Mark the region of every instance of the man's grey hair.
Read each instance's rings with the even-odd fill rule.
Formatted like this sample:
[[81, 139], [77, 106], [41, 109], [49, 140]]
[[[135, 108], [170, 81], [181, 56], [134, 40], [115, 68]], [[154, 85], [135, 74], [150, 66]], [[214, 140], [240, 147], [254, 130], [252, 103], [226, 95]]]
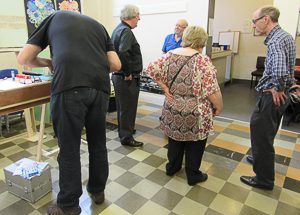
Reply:
[[272, 21], [277, 23], [280, 15], [280, 11], [276, 7], [272, 6], [265, 6], [260, 9], [260, 14], [259, 12], [260, 17], [264, 16], [268, 16], [270, 17]]
[[129, 20], [134, 18], [138, 16], [139, 14], [139, 8], [137, 6], [128, 4], [129, 5], [125, 5], [124, 7], [121, 11], [120, 19], [123, 20]]

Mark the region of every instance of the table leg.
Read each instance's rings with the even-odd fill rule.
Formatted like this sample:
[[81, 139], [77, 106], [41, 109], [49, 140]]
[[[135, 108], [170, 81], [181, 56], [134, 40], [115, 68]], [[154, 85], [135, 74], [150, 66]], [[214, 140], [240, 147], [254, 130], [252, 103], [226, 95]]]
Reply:
[[40, 161], [41, 159], [42, 149], [42, 145], [44, 136], [45, 120], [46, 104], [42, 104], [41, 116], [40, 123], [40, 127], [38, 143], [37, 150], [37, 161]]
[[24, 110], [25, 119], [26, 125], [28, 136], [28, 138], [31, 138], [35, 136], [37, 131], [36, 130], [35, 118], [34, 113], [34, 108], [28, 108]]

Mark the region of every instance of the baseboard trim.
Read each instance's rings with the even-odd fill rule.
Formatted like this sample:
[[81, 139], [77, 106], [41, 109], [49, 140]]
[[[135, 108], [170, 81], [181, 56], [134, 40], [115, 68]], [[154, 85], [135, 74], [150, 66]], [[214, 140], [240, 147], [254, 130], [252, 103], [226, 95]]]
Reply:
[[243, 79], [232, 79], [231, 83], [241, 83], [245, 84], [248, 83], [250, 87], [251, 80]]

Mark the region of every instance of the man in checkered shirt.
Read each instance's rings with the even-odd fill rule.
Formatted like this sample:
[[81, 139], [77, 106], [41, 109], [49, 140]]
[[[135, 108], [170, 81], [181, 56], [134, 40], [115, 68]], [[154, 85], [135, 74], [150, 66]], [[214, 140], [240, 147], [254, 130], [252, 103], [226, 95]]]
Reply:
[[272, 190], [274, 186], [274, 164], [275, 154], [273, 145], [276, 134], [279, 128], [281, 119], [288, 105], [287, 90], [293, 85], [294, 79], [294, 70], [296, 54], [295, 42], [292, 36], [285, 31], [279, 26], [278, 21], [280, 13], [278, 9], [272, 6], [264, 6], [253, 13], [253, 28], [262, 35], [267, 35], [264, 42], [267, 47], [267, 52], [265, 64], [265, 70], [256, 88], [261, 93], [251, 117], [250, 124], [252, 156], [247, 157], [248, 161], [253, 164], [253, 170], [257, 176], [241, 176], [241, 181], [246, 184], [255, 187], [265, 189]]

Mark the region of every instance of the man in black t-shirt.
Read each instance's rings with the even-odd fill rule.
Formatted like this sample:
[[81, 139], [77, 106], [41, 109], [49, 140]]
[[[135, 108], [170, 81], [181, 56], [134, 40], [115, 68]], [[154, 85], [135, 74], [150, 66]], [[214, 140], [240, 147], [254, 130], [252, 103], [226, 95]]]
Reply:
[[[57, 197], [57, 204], [50, 206], [47, 214], [80, 214], [79, 199], [82, 193], [80, 154], [81, 132], [85, 126], [89, 153], [89, 177], [87, 185], [87, 190], [96, 204], [101, 204], [104, 200], [104, 192], [105, 186], [108, 176], [108, 167], [105, 126], [110, 90], [109, 71], [119, 71], [121, 65], [120, 61], [114, 49], [114, 47], [106, 30], [100, 23], [86, 16], [72, 12], [63, 11], [59, 11], [47, 17], [30, 37], [26, 44], [17, 57], [19, 63], [31, 67], [48, 67], [54, 71], [51, 93], [51, 114], [53, 122], [53, 127], [58, 140], [60, 151], [57, 159], [59, 164], [59, 184], [60, 190]], [[50, 46], [51, 56], [51, 60], [38, 57], [39, 53], [49, 45]]]
[[134, 147], [138, 147], [143, 145], [143, 143], [135, 140], [133, 137], [139, 93], [140, 74], [143, 68], [142, 61], [142, 57], [140, 47], [131, 29], [134, 29], [140, 19], [138, 6], [130, 5], [125, 5], [121, 12], [121, 17], [120, 15], [121, 22], [114, 30], [112, 34], [112, 40], [122, 63], [122, 67], [120, 71], [121, 72], [113, 73], [112, 80], [114, 86], [116, 97], [117, 114], [118, 124], [118, 131], [121, 143], [123, 145]]

